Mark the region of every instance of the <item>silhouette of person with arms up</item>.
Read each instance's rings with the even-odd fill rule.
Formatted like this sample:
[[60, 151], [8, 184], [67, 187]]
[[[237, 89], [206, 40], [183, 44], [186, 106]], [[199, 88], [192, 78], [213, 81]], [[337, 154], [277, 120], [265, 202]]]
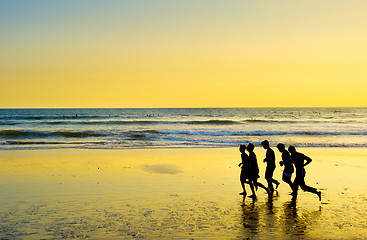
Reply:
[[[298, 186], [300, 186], [302, 190], [316, 194], [319, 198], [320, 202], [321, 200], [321, 192], [316, 190], [318, 189], [306, 185], [304, 180], [306, 172], [305, 171], [304, 167], [309, 164], [312, 160], [312, 159], [305, 155], [301, 153], [297, 152], [294, 146], [289, 146], [288, 150], [291, 154], [291, 160], [294, 164], [296, 168], [296, 177], [293, 183], [293, 191], [292, 196], [293, 194], [293, 199], [291, 200], [296, 200], [298, 191]], [[306, 163], [303, 162], [306, 161]]]
[[288, 183], [292, 190], [293, 188], [293, 184], [291, 180], [292, 172], [293, 174], [294, 170], [293, 164], [291, 161], [291, 157], [289, 152], [285, 149], [285, 145], [282, 143], [276, 144], [279, 151], [282, 155], [282, 161], [280, 161], [280, 166], [284, 166], [283, 174], [282, 179], [284, 182]]
[[[256, 155], [253, 150], [254, 150], [255, 146], [253, 145], [255, 144], [249, 143], [247, 147], [247, 149], [249, 153], [249, 178], [251, 183], [255, 186], [256, 190], [260, 187], [269, 192], [268, 188], [267, 188], [262, 184], [257, 181], [259, 177], [259, 169]], [[256, 198], [256, 194], [254, 190], [253, 193], [250, 197], [255, 199]]]
[[280, 183], [277, 180], [273, 179], [273, 174], [276, 167], [275, 160], [275, 154], [274, 152], [270, 147], [269, 141], [265, 140], [261, 142], [261, 144], [266, 151], [266, 157], [264, 160], [264, 164], [266, 161], [267, 165], [265, 173], [265, 179], [267, 180], [268, 184], [269, 194], [272, 194], [274, 191], [273, 183], [277, 185], [276, 186], [277, 189]]
[[247, 195], [245, 187], [245, 183], [249, 184], [252, 192], [254, 196], [255, 190], [254, 192], [254, 187], [252, 182], [250, 182], [250, 177], [249, 173], [250, 169], [249, 161], [249, 157], [245, 151], [246, 149], [246, 145], [241, 144], [239, 150], [241, 152], [241, 156], [242, 162], [237, 166], [241, 167], [240, 180], [243, 191], [243, 192], [239, 194], [244, 196], [245, 197]]

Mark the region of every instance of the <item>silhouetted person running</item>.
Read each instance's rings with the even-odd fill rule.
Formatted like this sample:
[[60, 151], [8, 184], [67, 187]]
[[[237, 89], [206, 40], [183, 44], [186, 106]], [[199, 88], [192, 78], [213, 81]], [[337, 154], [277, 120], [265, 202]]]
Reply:
[[[318, 195], [320, 202], [321, 200], [321, 192], [316, 190], [318, 189], [306, 185], [305, 182], [304, 177], [305, 179], [305, 172], [306, 174], [304, 167], [309, 164], [312, 160], [312, 159], [301, 153], [297, 152], [294, 146], [289, 146], [288, 150], [291, 154], [291, 160], [294, 164], [296, 168], [296, 177], [293, 183], [293, 191], [292, 196], [293, 194], [293, 199], [294, 201], [297, 197], [298, 187], [299, 185], [303, 191], [307, 191], [315, 194]], [[303, 162], [306, 160], [306, 163]]]
[[274, 191], [273, 183], [277, 185], [276, 186], [277, 189], [280, 183], [277, 180], [273, 179], [273, 174], [276, 167], [275, 160], [275, 154], [274, 152], [270, 147], [269, 141], [265, 140], [261, 142], [261, 144], [266, 151], [266, 157], [263, 161], [267, 163], [267, 165], [265, 173], [265, 179], [267, 180], [268, 184], [269, 193], [272, 194]]
[[240, 178], [241, 185], [243, 189], [243, 192], [239, 194], [245, 196], [247, 195], [245, 187], [245, 183], [249, 184], [253, 195], [255, 194], [254, 187], [252, 181], [250, 181], [250, 170], [249, 157], [245, 151], [246, 149], [246, 145], [241, 144], [239, 150], [241, 152], [241, 156], [242, 162], [237, 166], [241, 167], [241, 171]]
[[[269, 192], [268, 188], [267, 188], [262, 184], [257, 181], [257, 180], [259, 177], [259, 171], [256, 154], [253, 151], [255, 146], [251, 143], [249, 143], [247, 147], [247, 149], [249, 153], [249, 177], [250, 181], [256, 188], [256, 190], [260, 187]], [[248, 197], [255, 198], [256, 198], [256, 195], [254, 190], [252, 195]]]
[[285, 145], [283, 143], [279, 143], [277, 146], [278, 150], [282, 153], [282, 161], [280, 161], [280, 166], [284, 166], [283, 174], [282, 179], [284, 182], [288, 183], [291, 188], [292, 190], [293, 188], [293, 184], [291, 180], [292, 172], [293, 174], [294, 170], [293, 164], [291, 161], [291, 157], [289, 152], [285, 149]]

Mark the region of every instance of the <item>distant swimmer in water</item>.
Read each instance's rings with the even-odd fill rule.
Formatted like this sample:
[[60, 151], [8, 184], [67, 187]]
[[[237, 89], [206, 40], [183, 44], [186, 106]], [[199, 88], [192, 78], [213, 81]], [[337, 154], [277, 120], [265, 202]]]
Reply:
[[[294, 164], [296, 168], [296, 177], [293, 183], [293, 191], [292, 196], [293, 194], [293, 200], [296, 200], [298, 191], [298, 186], [300, 186], [302, 190], [316, 194], [319, 198], [320, 202], [321, 200], [321, 192], [316, 190], [318, 189], [306, 185], [304, 180], [306, 172], [305, 171], [304, 167], [309, 164], [312, 160], [312, 159], [305, 155], [301, 153], [297, 152], [294, 146], [289, 146], [288, 150], [291, 154], [291, 160]], [[306, 160], [306, 163], [303, 162]]]
[[282, 153], [282, 161], [280, 161], [280, 166], [284, 166], [283, 174], [282, 179], [284, 182], [288, 183], [291, 188], [292, 190], [293, 188], [293, 184], [291, 180], [292, 172], [293, 174], [294, 170], [293, 164], [291, 161], [291, 157], [289, 152], [285, 149], [285, 145], [283, 143], [279, 143], [277, 146], [278, 150]]
[[[258, 182], [259, 174], [259, 169], [256, 155], [253, 150], [254, 150], [255, 146], [253, 145], [255, 144], [249, 143], [247, 147], [247, 149], [249, 153], [249, 178], [256, 190], [260, 187], [267, 191], [269, 194], [269, 190], [262, 184]], [[255, 192], [252, 193], [254, 194], [248, 197], [255, 198], [256, 198], [256, 196]]]
[[237, 166], [241, 167], [240, 180], [243, 191], [243, 192], [239, 194], [245, 196], [247, 195], [245, 187], [245, 184], [249, 184], [251, 190], [253, 195], [256, 195], [254, 189], [254, 187], [252, 181], [250, 181], [250, 172], [249, 157], [245, 151], [246, 149], [246, 145], [241, 144], [239, 150], [241, 153], [241, 163]]
[[266, 151], [266, 157], [264, 160], [264, 164], [266, 161], [267, 165], [265, 175], [265, 179], [267, 180], [268, 184], [269, 193], [272, 194], [274, 191], [273, 182], [276, 186], [277, 189], [280, 183], [277, 180], [273, 179], [273, 174], [276, 167], [275, 160], [275, 154], [274, 152], [270, 147], [269, 141], [265, 140], [261, 142], [261, 144]]

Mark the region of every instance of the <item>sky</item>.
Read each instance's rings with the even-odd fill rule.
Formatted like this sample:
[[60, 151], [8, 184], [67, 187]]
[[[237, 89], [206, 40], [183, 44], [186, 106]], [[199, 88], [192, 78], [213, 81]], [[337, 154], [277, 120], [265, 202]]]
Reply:
[[134, 107], [367, 107], [367, 1], [361, 0], [278, 0], [228, 0], [224, 1], [212, 0], [117, 0], [96, 1], [92, 0], [31, 0], [1, 0], [0, 5], [0, 108], [13, 108]]

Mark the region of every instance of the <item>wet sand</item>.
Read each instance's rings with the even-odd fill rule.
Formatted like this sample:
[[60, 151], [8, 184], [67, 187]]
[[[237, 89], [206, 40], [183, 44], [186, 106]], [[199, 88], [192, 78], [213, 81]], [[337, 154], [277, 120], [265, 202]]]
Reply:
[[[237, 148], [216, 149], [91, 150], [74, 149], [64, 150], [25, 150], [0, 152], [0, 239], [55, 239], [66, 238], [121, 239], [146, 238], [153, 239], [310, 239], [367, 239], [367, 173], [367, 148], [299, 148], [298, 150], [312, 158], [313, 162], [307, 167], [306, 184], [321, 189], [323, 199], [320, 203], [317, 196], [300, 190], [297, 203], [291, 203], [290, 188], [283, 181], [272, 199], [261, 189], [257, 190], [258, 197], [256, 201], [238, 195], [242, 191], [239, 181], [240, 168], [236, 165], [240, 162], [240, 154]], [[265, 165], [262, 160], [266, 151], [258, 147], [254, 150], [257, 155], [260, 168], [260, 182], [264, 183]], [[273, 178], [281, 181], [282, 168], [278, 165]], [[280, 159], [280, 154], [276, 151], [277, 163]]]

